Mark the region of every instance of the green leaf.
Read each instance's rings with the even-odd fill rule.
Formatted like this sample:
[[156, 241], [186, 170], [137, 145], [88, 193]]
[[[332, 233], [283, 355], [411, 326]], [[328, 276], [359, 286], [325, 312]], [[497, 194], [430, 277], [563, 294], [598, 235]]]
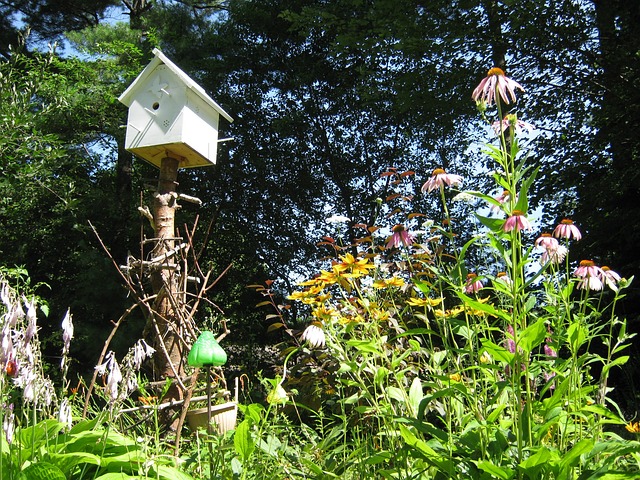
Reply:
[[486, 217], [475, 213], [475, 217], [486, 227], [490, 229], [491, 231], [495, 232], [499, 232], [503, 230], [503, 226], [506, 221], [503, 219]]
[[136, 476], [131, 476], [121, 472], [111, 472], [100, 476], [95, 479], [98, 480], [124, 480], [137, 479], [141, 477]]
[[47, 459], [58, 467], [65, 475], [69, 475], [76, 466], [81, 464], [92, 465], [100, 465], [100, 457], [94, 454], [87, 452], [68, 452], [64, 453], [51, 453], [47, 455]]
[[365, 464], [370, 465], [377, 465], [388, 461], [394, 457], [394, 453], [387, 451], [381, 451], [371, 456], [365, 460]]
[[539, 170], [539, 166], [533, 172], [521, 185], [520, 191], [518, 193], [518, 200], [514, 208], [514, 209], [526, 213], [528, 208], [528, 191], [533, 182], [534, 182]]
[[385, 389], [387, 393], [390, 398], [404, 404], [405, 402], [405, 394], [403, 390], [397, 387], [393, 386], [390, 386]]
[[506, 467], [500, 467], [486, 460], [476, 461], [477, 467], [485, 472], [490, 474], [494, 477], [505, 480], [508, 480], [514, 477], [515, 472], [513, 470]]
[[559, 465], [560, 467], [560, 478], [566, 478], [567, 471], [576, 465], [580, 458], [580, 456], [590, 451], [594, 447], [595, 440], [593, 439], [583, 439], [573, 446], [569, 452], [565, 453]]
[[517, 346], [528, 353], [541, 344], [547, 335], [547, 328], [544, 319], [540, 319], [523, 330], [518, 336]]
[[262, 417], [262, 413], [264, 409], [262, 405], [254, 403], [246, 405], [239, 404], [238, 407], [241, 411], [245, 418], [245, 421], [250, 420], [254, 424], [260, 423]]
[[164, 465], [157, 465], [155, 469], [159, 478], [169, 480], [194, 480], [193, 477], [181, 471], [177, 468], [172, 466]]
[[514, 354], [507, 349], [492, 342], [488, 340], [482, 340], [482, 351], [484, 351], [497, 361], [504, 362], [508, 364], [512, 363], [514, 358]]
[[400, 433], [407, 445], [411, 446], [427, 460], [427, 462], [435, 466], [444, 474], [452, 474], [454, 470], [452, 462], [447, 459], [442, 457], [424, 441], [420, 439], [406, 427], [399, 423], [399, 429]]
[[547, 469], [550, 465], [550, 460], [553, 456], [547, 447], [541, 446], [538, 451], [531, 455], [525, 460], [519, 464], [519, 468], [523, 470], [527, 474], [528, 478], [542, 478], [541, 473]]
[[39, 462], [30, 465], [21, 472], [20, 476], [20, 480], [66, 480], [64, 473], [57, 467], [47, 462]]
[[577, 353], [579, 349], [585, 341], [587, 334], [584, 327], [577, 321], [570, 325], [567, 329], [567, 335], [571, 349], [573, 353]]
[[373, 341], [369, 340], [363, 340], [351, 339], [346, 342], [348, 346], [354, 347], [361, 352], [368, 353], [381, 353]]
[[623, 365], [629, 360], [630, 356], [620, 356], [604, 366], [601, 373], [602, 376], [605, 376], [609, 371], [612, 367]]
[[481, 311], [486, 313], [497, 318], [500, 318], [506, 321], [510, 321], [510, 316], [504, 311], [496, 308], [492, 305], [488, 303], [483, 303], [472, 298], [468, 296], [461, 292], [456, 292], [459, 297], [466, 305], [475, 310]]
[[252, 437], [250, 429], [250, 423], [246, 418], [236, 427], [234, 435], [234, 445], [236, 453], [242, 458], [243, 463], [246, 463], [255, 449], [255, 443]]
[[282, 444], [278, 438], [271, 434], [267, 437], [266, 441], [261, 439], [257, 442], [260, 449], [269, 455], [276, 457], [278, 450], [282, 449]]

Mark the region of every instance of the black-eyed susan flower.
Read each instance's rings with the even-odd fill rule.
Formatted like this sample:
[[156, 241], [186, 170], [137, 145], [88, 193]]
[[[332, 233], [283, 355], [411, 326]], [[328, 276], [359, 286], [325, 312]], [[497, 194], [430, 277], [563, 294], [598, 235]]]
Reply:
[[640, 422], [629, 422], [625, 427], [626, 430], [632, 433], [639, 434], [640, 434]]

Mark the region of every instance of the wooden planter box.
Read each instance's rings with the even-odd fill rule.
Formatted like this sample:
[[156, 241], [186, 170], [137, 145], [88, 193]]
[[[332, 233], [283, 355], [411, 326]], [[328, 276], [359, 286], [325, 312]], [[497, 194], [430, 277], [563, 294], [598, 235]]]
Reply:
[[[211, 406], [211, 421], [215, 428], [215, 430], [220, 436], [226, 432], [235, 428], [237, 419], [237, 403], [234, 401]], [[190, 429], [194, 431], [200, 428], [206, 429], [208, 416], [207, 407], [187, 411], [187, 419]]]

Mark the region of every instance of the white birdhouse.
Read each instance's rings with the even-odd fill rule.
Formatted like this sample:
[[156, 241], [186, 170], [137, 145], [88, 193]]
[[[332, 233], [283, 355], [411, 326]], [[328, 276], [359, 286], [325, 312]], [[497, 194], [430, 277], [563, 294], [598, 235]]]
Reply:
[[234, 121], [204, 90], [157, 49], [153, 49], [154, 58], [118, 99], [129, 108], [125, 145], [125, 148], [159, 168], [163, 158], [170, 157], [179, 159], [179, 168], [207, 166], [215, 164], [217, 151], [219, 116], [230, 122]]

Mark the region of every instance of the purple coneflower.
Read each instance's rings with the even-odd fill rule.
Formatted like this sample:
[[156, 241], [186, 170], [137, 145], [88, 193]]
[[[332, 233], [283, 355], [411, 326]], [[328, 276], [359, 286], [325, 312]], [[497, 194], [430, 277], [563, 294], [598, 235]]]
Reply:
[[555, 250], [559, 245], [558, 240], [548, 233], [542, 233], [540, 237], [535, 241], [535, 246], [538, 247], [543, 248], [547, 250]]
[[518, 119], [516, 115], [512, 114], [508, 114], [508, 115], [504, 117], [502, 121], [495, 121], [492, 126], [497, 136], [504, 132], [510, 127], [514, 127], [515, 131], [519, 132], [523, 130], [530, 132], [535, 129], [535, 126], [531, 124]]
[[563, 245], [558, 245], [558, 247], [554, 249], [546, 249], [542, 255], [540, 262], [543, 264], [549, 263], [558, 264], [564, 260], [569, 250]]
[[476, 293], [484, 287], [482, 282], [474, 272], [467, 274], [466, 284], [464, 288], [464, 293], [470, 294], [472, 293]]
[[445, 170], [441, 168], [438, 168], [433, 171], [430, 179], [425, 182], [421, 189], [422, 193], [429, 193], [438, 188], [446, 186], [460, 186], [464, 180], [461, 176], [453, 174], [447, 174]]
[[602, 266], [601, 269], [602, 274], [602, 278], [605, 284], [612, 290], [617, 292], [618, 288], [617, 286], [621, 279], [620, 275], [611, 269], [607, 266]]
[[559, 225], [554, 229], [553, 236], [557, 238], [564, 238], [569, 239], [574, 238], [575, 240], [579, 240], [583, 237], [581, 233], [577, 227], [572, 220], [566, 218], [561, 221]]
[[524, 230], [531, 230], [532, 228], [530, 223], [524, 214], [524, 213], [518, 210], [514, 210], [511, 216], [508, 217], [503, 226], [503, 230], [506, 232], [509, 232], [513, 230], [519, 231]]
[[603, 286], [602, 278], [604, 277], [604, 273], [601, 268], [596, 266], [594, 262], [590, 260], [582, 260], [579, 266], [573, 274], [580, 279], [580, 280], [577, 286], [578, 289], [587, 289], [597, 291], [602, 290]]
[[310, 347], [315, 348], [321, 348], [325, 346], [325, 334], [323, 329], [317, 325], [311, 323], [304, 331], [301, 336], [301, 340], [307, 342]]
[[475, 89], [472, 94], [472, 98], [477, 102], [483, 101], [489, 106], [493, 104], [496, 100], [496, 92], [505, 104], [516, 103], [515, 89], [519, 89], [524, 92], [524, 88], [517, 82], [507, 77], [502, 69], [495, 67], [489, 70], [486, 76]]
[[512, 279], [508, 276], [506, 272], [498, 272], [495, 280], [500, 283], [509, 288], [513, 285], [513, 283]]
[[515, 333], [513, 327], [509, 324], [506, 329], [507, 336], [506, 334], [505, 338], [506, 348], [510, 353], [515, 354], [516, 350], [516, 345], [514, 339]]
[[404, 246], [409, 246], [413, 243], [414, 239], [412, 235], [408, 232], [402, 224], [396, 224], [392, 230], [392, 234], [389, 238], [386, 245], [386, 249], [396, 248], [400, 248]]

